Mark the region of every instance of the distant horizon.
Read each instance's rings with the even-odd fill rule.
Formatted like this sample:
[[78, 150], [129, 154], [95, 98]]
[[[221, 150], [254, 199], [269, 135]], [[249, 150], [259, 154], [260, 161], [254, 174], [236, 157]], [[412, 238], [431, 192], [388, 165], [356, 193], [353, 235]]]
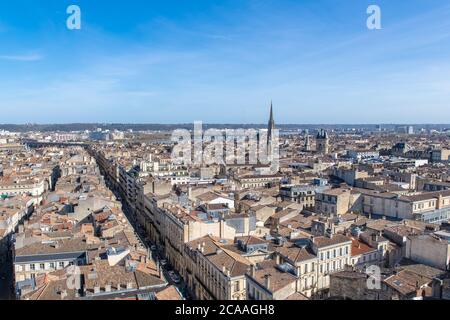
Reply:
[[[52, 123], [0, 123], [0, 128], [8, 126], [24, 126], [22, 127], [31, 126], [61, 126], [82, 125], [91, 126], [95, 125], [100, 126], [128, 126], [126, 125], [135, 126], [166, 126], [189, 125], [193, 125], [195, 122], [179, 122], [175, 123], [157, 122], [84, 122], [54, 122]], [[450, 126], [450, 123], [402, 123], [398, 122], [388, 123], [279, 123], [275, 121], [276, 126]], [[222, 126], [226, 125], [230, 125], [234, 126], [238, 125], [253, 126], [251, 125], [260, 126], [267, 126], [267, 123], [256, 123], [233, 122], [235, 123], [227, 122], [202, 122], [203, 125], [218, 125]]]

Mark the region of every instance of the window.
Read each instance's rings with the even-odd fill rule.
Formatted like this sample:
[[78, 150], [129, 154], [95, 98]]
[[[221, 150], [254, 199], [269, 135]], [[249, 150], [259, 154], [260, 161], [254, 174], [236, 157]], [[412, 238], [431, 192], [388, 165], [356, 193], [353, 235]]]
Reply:
[[320, 258], [323, 262], [324, 258], [324, 253], [323, 252], [320, 254], [321, 258]]
[[345, 247], [345, 253], [347, 256], [348, 252], [348, 247]]
[[59, 262], [59, 267], [64, 268], [64, 262]]
[[320, 265], [320, 273], [323, 273], [323, 265]]
[[308, 273], [308, 264], [305, 264], [305, 273]]
[[236, 281], [235, 284], [235, 291], [240, 291], [240, 285], [239, 281]]
[[31, 271], [35, 271], [35, 264], [30, 264], [30, 269]]
[[343, 251], [341, 247], [339, 250], [339, 256], [342, 256], [343, 255]]
[[330, 253], [331, 252], [327, 251], [327, 259], [330, 259]]
[[50, 263], [50, 268], [53, 269], [55, 268], [55, 263], [53, 262]]
[[40, 270], [45, 270], [45, 265], [46, 264], [42, 263], [40, 265]]

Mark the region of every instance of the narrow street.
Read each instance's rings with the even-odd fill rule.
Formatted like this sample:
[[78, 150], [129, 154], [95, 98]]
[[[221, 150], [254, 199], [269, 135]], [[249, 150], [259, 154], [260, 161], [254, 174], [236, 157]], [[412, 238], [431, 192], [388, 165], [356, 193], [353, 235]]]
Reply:
[[5, 252], [1, 252], [0, 262], [0, 300], [14, 300], [13, 287], [13, 266], [10, 251]]
[[[166, 261], [163, 253], [157, 249], [159, 246], [152, 242], [147, 240], [148, 238], [146, 233], [143, 227], [139, 223], [128, 204], [122, 197], [117, 190], [109, 186], [110, 190], [115, 194], [116, 198], [121, 200], [122, 205], [122, 209], [129, 222], [132, 226], [137, 236], [146, 249], [151, 251], [151, 255], [153, 260], [160, 265], [163, 271], [164, 276], [170, 285], [176, 286], [186, 299], [185, 291], [186, 286], [181, 276], [179, 276], [178, 272], [171, 267], [168, 263], [161, 263]], [[178, 275], [179, 281], [174, 281], [176, 280], [169, 274], [174, 272], [177, 277]], [[152, 248], [156, 250], [151, 250]]]

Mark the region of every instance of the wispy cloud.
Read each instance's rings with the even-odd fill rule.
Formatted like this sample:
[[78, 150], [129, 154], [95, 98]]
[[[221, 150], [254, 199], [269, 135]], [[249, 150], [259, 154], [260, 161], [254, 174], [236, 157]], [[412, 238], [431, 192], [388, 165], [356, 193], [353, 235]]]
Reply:
[[31, 54], [24, 54], [4, 55], [0, 55], [0, 60], [18, 61], [21, 62], [28, 62], [39, 61], [43, 59], [45, 57], [44, 56], [40, 54], [33, 53]]

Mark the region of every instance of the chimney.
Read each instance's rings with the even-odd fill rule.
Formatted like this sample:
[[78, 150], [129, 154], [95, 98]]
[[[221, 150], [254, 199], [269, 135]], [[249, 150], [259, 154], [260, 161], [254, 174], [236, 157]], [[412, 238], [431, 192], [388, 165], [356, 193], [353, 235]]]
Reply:
[[112, 286], [110, 283], [106, 285], [105, 288], [105, 292], [111, 292], [112, 290]]
[[276, 258], [276, 264], [278, 265], [282, 262], [279, 260], [281, 260], [279, 255], [277, 253]]
[[256, 267], [253, 263], [251, 266], [250, 273], [251, 277], [253, 277], [254, 279], [256, 271]]
[[443, 198], [442, 194], [439, 194], [438, 198], [437, 203], [436, 209], [442, 209], [443, 205], [444, 201], [443, 203]]
[[265, 287], [269, 290], [270, 290], [271, 280], [271, 276], [272, 275], [269, 274], [265, 275]]

